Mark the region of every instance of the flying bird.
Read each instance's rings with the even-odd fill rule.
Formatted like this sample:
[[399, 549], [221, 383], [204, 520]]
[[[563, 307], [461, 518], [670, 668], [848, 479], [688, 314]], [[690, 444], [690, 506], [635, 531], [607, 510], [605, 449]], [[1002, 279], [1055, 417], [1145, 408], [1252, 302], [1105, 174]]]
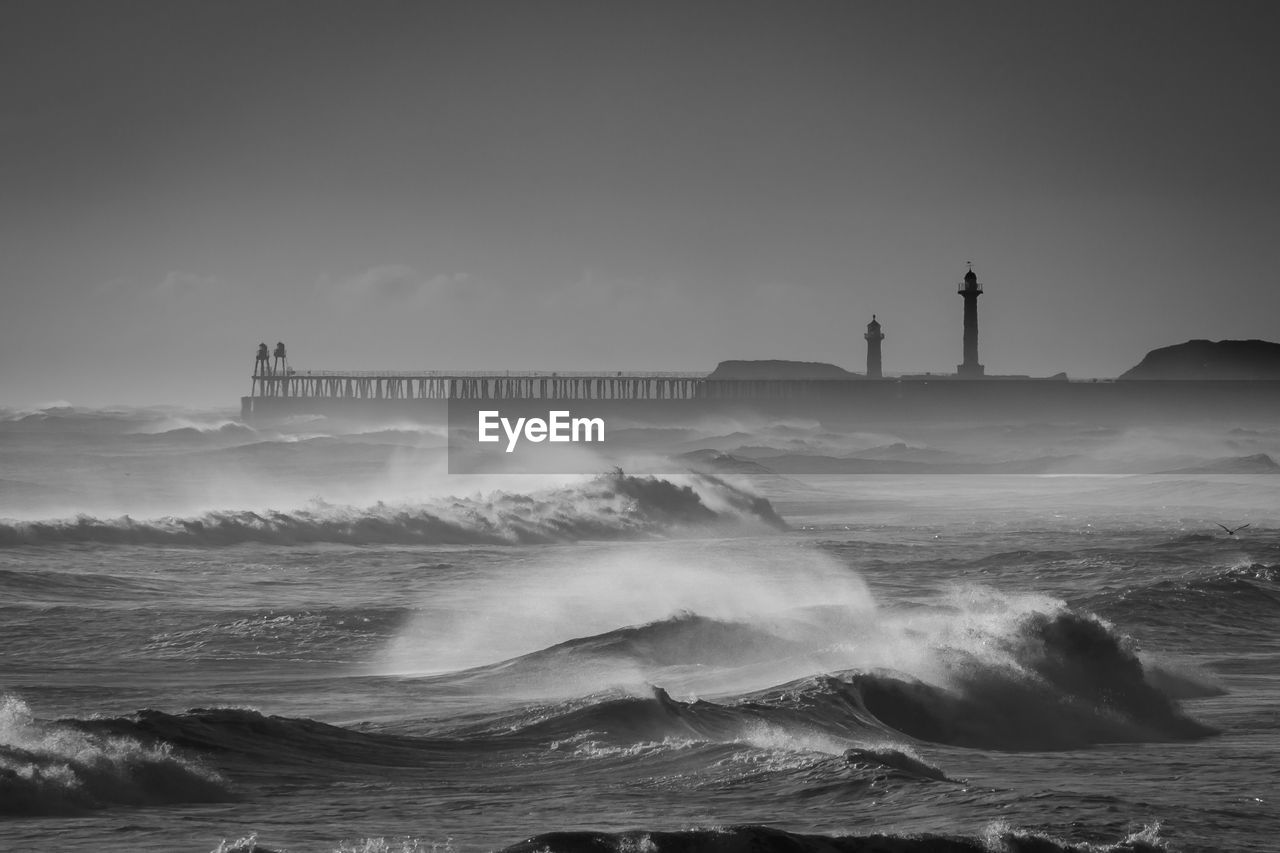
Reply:
[[1235, 528], [1230, 528], [1218, 522], [1218, 526], [1222, 528], [1230, 536], [1234, 536], [1238, 531], [1250, 527], [1250, 522]]

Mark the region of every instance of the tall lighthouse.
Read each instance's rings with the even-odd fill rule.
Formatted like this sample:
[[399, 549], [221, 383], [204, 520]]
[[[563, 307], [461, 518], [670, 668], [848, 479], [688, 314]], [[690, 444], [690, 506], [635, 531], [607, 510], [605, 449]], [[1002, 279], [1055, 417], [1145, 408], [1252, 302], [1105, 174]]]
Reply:
[[963, 378], [981, 378], [985, 372], [984, 366], [978, 362], [978, 337], [977, 300], [984, 290], [971, 266], [958, 288], [958, 292], [964, 300], [964, 312], [963, 363], [957, 366], [957, 374]]
[[867, 330], [864, 336], [867, 342], [867, 361], [866, 374], [867, 378], [882, 379], [881, 342], [885, 337], [881, 330], [881, 326], [873, 313], [873, 319], [867, 326]]

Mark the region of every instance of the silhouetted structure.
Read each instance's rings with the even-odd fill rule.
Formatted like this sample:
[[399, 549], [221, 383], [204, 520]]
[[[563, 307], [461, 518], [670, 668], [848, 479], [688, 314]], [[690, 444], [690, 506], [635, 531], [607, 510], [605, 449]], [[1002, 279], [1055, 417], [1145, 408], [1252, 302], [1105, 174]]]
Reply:
[[756, 380], [814, 380], [837, 379], [861, 379], [859, 375], [829, 363], [768, 359], [770, 360], [722, 360], [710, 374], [702, 374], [709, 379]]
[[867, 342], [867, 360], [866, 377], [876, 379], [882, 378], [882, 367], [881, 344], [885, 337], [881, 330], [881, 326], [873, 313], [873, 319], [867, 326], [867, 330], [864, 336]]
[[957, 374], [963, 378], [979, 378], [985, 375], [985, 367], [978, 362], [978, 338], [977, 299], [984, 291], [971, 266], [958, 288], [958, 293], [964, 298], [964, 312], [963, 363], [957, 366]]
[[1120, 376], [1121, 380], [1211, 380], [1228, 381], [1251, 380], [1280, 380], [1280, 343], [1257, 340], [1192, 340], [1185, 343], [1156, 349], [1147, 353], [1140, 363]]
[[[1195, 341], [1150, 352], [1140, 365], [1116, 381], [1068, 381], [1065, 372], [1042, 380], [1019, 375], [987, 377], [977, 354], [977, 298], [984, 292], [971, 265], [957, 291], [964, 300], [964, 358], [955, 375], [930, 373], [883, 378], [881, 345], [885, 337], [876, 314], [866, 328], [867, 370], [864, 376], [827, 363], [778, 360], [721, 361], [713, 372], [484, 370], [478, 371], [306, 371], [300, 375], [287, 366], [283, 341], [276, 344], [276, 370], [271, 370], [268, 345], [258, 345], [251, 395], [241, 398], [242, 417], [250, 419], [312, 414], [359, 417], [388, 415], [434, 418], [447, 413], [452, 403], [552, 407], [581, 402], [610, 407], [610, 411], [684, 417], [702, 412], [803, 413], [840, 422], [931, 422], [941, 417], [1076, 418], [1084, 413], [1108, 423], [1135, 423], [1172, 418], [1280, 417], [1280, 344], [1261, 341]], [[1280, 466], [1260, 453], [1243, 461], [1247, 468], [1198, 471], [1190, 469], [1162, 473], [1274, 473]]]

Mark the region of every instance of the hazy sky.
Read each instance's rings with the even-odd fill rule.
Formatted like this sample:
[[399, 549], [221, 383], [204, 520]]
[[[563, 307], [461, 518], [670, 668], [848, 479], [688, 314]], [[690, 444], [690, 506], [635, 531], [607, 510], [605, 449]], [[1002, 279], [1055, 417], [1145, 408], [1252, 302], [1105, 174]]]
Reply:
[[824, 360], [864, 370], [864, 329], [874, 311], [885, 326], [885, 372], [952, 371], [961, 359], [962, 301], [954, 291], [971, 259], [982, 282], [980, 357], [989, 372], [1117, 376], [1151, 348], [1197, 338], [1280, 338], [1280, 3], [1109, 0], [1098, 2], [555, 1], [0, 0], [0, 407], [50, 402], [239, 405], [259, 342], [286, 341], [295, 369], [383, 368], [710, 369], [723, 358]]

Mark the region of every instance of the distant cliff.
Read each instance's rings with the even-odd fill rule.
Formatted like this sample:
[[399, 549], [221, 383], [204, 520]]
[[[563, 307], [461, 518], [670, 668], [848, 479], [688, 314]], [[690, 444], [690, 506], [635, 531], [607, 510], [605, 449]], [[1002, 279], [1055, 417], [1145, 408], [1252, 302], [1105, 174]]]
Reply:
[[1280, 379], [1280, 344], [1261, 340], [1227, 340], [1215, 342], [1207, 340], [1192, 340], [1185, 343], [1153, 350], [1146, 355], [1138, 365], [1121, 375], [1120, 379], [1199, 380], [1241, 380]]
[[832, 364], [817, 362], [808, 362], [777, 360], [731, 360], [720, 362], [708, 378], [713, 379], [756, 380], [779, 380], [848, 379], [863, 378], [858, 374], [852, 373]]

